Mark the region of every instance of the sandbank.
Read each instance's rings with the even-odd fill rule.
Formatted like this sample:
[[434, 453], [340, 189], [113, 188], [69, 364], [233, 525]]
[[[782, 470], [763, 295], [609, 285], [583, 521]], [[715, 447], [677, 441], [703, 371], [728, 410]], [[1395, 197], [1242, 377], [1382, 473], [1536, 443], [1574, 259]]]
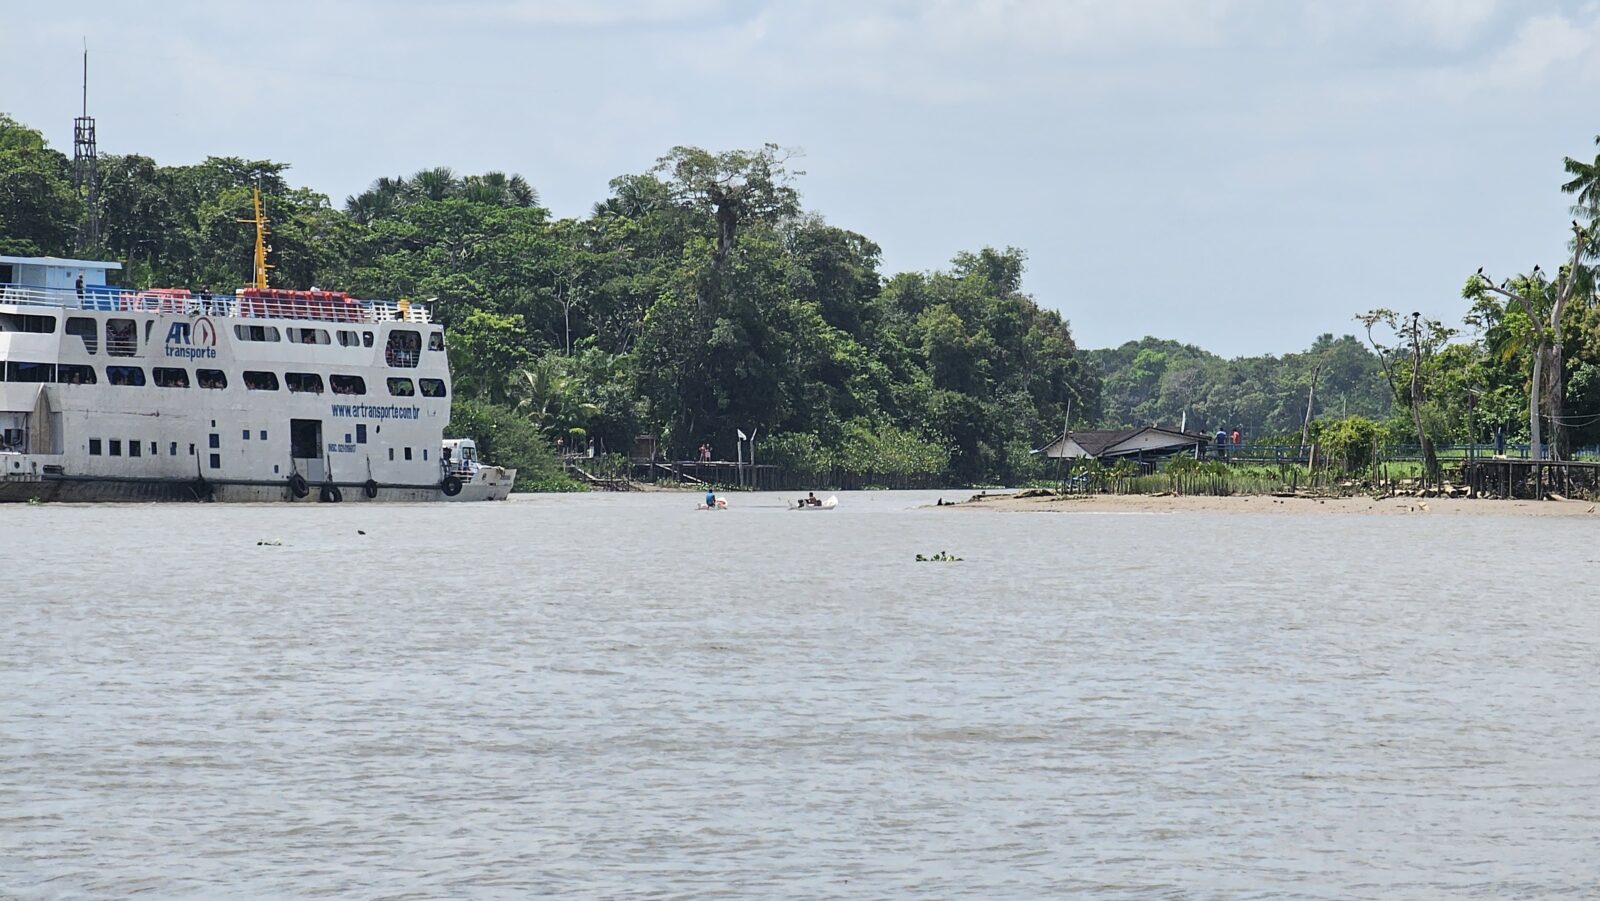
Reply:
[[1073, 495], [1023, 498], [1007, 494], [986, 494], [943, 506], [947, 509], [966, 511], [1075, 513], [1164, 513], [1387, 515], [1433, 516], [1513, 516], [1600, 517], [1595, 502], [1572, 500], [1529, 500], [1393, 497], [1315, 497], [1229, 496]]

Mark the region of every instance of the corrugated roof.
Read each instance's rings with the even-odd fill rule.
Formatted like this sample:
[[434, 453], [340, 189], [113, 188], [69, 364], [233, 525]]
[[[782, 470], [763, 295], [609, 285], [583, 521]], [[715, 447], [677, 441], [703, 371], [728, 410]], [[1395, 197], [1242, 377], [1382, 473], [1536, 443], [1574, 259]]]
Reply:
[[1211, 437], [1158, 426], [1147, 426], [1126, 429], [1104, 430], [1070, 431], [1050, 442], [1037, 452], [1045, 454], [1070, 439], [1092, 457], [1101, 457], [1119, 445], [1147, 432], [1156, 432], [1173, 438], [1169, 446], [1175, 447], [1198, 443], [1210, 443]]
[[50, 257], [24, 257], [0, 256], [0, 263], [20, 265], [28, 265], [49, 266], [65, 268], [108, 270], [119, 270], [123, 268], [119, 262], [109, 261], [97, 261]]

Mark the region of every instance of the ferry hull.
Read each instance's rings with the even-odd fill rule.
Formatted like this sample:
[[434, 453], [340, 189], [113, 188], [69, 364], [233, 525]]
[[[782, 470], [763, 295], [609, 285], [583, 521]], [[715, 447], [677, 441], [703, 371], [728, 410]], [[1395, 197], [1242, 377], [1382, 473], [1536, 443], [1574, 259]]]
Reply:
[[462, 484], [461, 492], [454, 496], [442, 496], [445, 501], [483, 501], [506, 500], [511, 492], [517, 470], [485, 465], [469, 477], [464, 473], [460, 476]]
[[306, 496], [297, 498], [286, 484], [215, 483], [198, 480], [131, 479], [47, 476], [40, 478], [11, 478], [0, 480], [0, 503], [58, 502], [67, 503], [142, 503], [165, 502], [280, 503], [420, 503], [424, 502], [505, 500], [510, 492], [510, 480], [500, 484], [474, 481], [464, 484], [461, 492], [453, 497], [448, 496], [436, 485], [379, 485], [374, 496], [368, 497], [365, 484], [335, 484], [326, 493], [321, 485], [313, 485]]

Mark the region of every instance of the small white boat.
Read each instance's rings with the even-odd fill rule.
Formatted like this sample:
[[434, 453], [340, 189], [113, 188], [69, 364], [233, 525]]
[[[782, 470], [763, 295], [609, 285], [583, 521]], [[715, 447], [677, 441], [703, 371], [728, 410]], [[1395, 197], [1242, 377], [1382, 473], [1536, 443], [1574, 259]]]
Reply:
[[829, 496], [827, 499], [814, 504], [803, 501], [797, 502], [792, 505], [790, 509], [806, 511], [831, 510], [837, 507], [838, 501], [836, 496]]
[[447, 439], [443, 440], [441, 462], [444, 478], [441, 484], [441, 493], [446, 501], [464, 501], [507, 500], [514, 484], [517, 470], [483, 463], [478, 457], [476, 445], [472, 439]]
[[713, 506], [709, 506], [703, 502], [696, 505], [696, 510], [724, 510], [728, 509], [728, 505], [726, 499], [722, 498], [717, 498]]

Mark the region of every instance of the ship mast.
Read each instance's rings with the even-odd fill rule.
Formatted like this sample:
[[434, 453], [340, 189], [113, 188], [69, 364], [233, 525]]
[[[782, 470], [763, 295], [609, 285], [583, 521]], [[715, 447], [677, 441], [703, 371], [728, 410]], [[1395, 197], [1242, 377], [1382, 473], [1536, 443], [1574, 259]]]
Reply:
[[253, 224], [256, 230], [254, 258], [254, 276], [253, 287], [260, 289], [268, 289], [268, 269], [273, 268], [267, 261], [267, 253], [271, 248], [265, 242], [270, 230], [264, 215], [263, 204], [259, 186], [253, 188], [254, 218], [237, 220], [241, 222]]

